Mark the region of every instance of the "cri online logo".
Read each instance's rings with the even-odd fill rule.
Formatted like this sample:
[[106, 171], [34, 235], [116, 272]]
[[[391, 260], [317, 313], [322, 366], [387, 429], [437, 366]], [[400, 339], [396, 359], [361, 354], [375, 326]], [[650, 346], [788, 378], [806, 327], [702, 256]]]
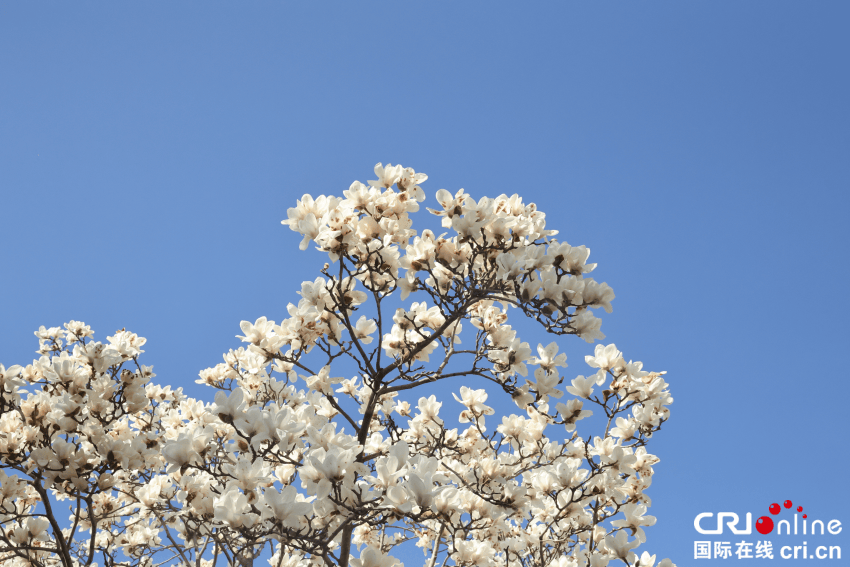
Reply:
[[[697, 515], [694, 521], [694, 527], [700, 534], [721, 534], [725, 524], [735, 534], [752, 534], [752, 513], [746, 513], [746, 522], [744, 528], [738, 528], [739, 518], [736, 513], [728, 512], [721, 512], [717, 514], [716, 529], [705, 529], [701, 527], [701, 521], [705, 518], [710, 518], [715, 514], [708, 512]], [[824, 534], [824, 522], [820, 520], [814, 520], [809, 527], [806, 514], [802, 514], [802, 534], [816, 534], [816, 530], [819, 529], [820, 534]], [[775, 526], [774, 519], [766, 515], [758, 518], [756, 522], [756, 530], [760, 533], [765, 535], [771, 533]], [[840, 520], [832, 519], [826, 526], [826, 530], [833, 535], [840, 533], [842, 529]], [[789, 520], [784, 519], [777, 522], [777, 535], [783, 535], [783, 525], [787, 534], [791, 534], [791, 524]], [[783, 510], [778, 503], [772, 503], [768, 509], [771, 515], [776, 516]], [[794, 513], [793, 520], [793, 534], [798, 534], [798, 516]], [[783, 504], [785, 509], [790, 509], [794, 506], [791, 500], [785, 500]], [[801, 513], [803, 510], [803, 506], [796, 506], [796, 512]]]

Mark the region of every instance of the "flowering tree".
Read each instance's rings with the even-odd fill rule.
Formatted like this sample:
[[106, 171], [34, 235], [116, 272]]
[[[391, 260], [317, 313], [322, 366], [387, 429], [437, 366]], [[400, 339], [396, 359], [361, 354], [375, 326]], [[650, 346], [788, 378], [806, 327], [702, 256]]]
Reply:
[[[614, 345], [598, 346], [586, 360], [595, 372], [564, 387], [558, 368], [567, 365], [555, 342], [532, 349], [508, 323], [509, 311], [531, 318], [551, 335], [576, 335], [588, 342], [603, 338], [593, 308], [611, 309], [612, 289], [589, 278], [588, 249], [557, 241], [542, 212], [516, 195], [475, 200], [463, 192], [438, 191], [436, 213], [451, 236], [413, 231], [410, 215], [419, 211], [425, 174], [378, 163], [375, 182], [352, 184], [342, 198], [305, 195], [282, 222], [303, 236], [301, 250], [313, 243], [330, 256], [318, 279], [302, 283], [299, 302], [279, 324], [264, 318], [241, 324], [245, 346], [227, 353], [222, 364], [201, 372], [199, 382], [217, 389], [214, 404], [205, 404], [168, 387], [153, 385], [151, 367], [139, 363], [145, 339], [123, 329], [100, 344], [89, 327], [79, 322], [37, 331], [40, 358], [27, 366], [0, 367], [0, 557], [3, 566], [41, 565], [251, 565], [265, 548], [274, 567], [390, 567], [400, 564], [397, 547], [410, 540], [423, 549], [425, 566], [601, 567], [613, 562], [652, 567], [656, 557], [635, 552], [655, 518], [645, 515], [655, 456], [646, 451], [647, 442], [669, 416], [670, 395], [661, 373], [644, 372], [641, 362], [627, 362]], [[443, 400], [413, 392], [442, 381], [462, 407], [458, 428], [448, 427], [440, 416]], [[509, 395], [520, 411], [493, 427], [488, 395]], [[598, 436], [579, 437], [575, 424], [593, 412], [604, 413]], [[344, 367], [358, 375], [352, 378], [335, 377]]]

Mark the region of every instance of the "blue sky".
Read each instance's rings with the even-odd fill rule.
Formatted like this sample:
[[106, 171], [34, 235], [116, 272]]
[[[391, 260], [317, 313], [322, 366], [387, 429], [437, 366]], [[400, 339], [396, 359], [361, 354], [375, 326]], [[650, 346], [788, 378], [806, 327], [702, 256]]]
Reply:
[[[145, 357], [161, 381], [211, 401], [212, 393], [193, 385], [198, 371], [221, 361], [221, 353], [238, 346], [239, 320], [282, 319], [302, 280], [315, 278], [323, 260], [317, 253], [298, 253], [298, 237], [279, 222], [302, 193], [339, 195], [355, 179], [368, 180], [375, 162], [401, 163], [428, 174], [425, 191], [465, 189], [475, 197], [517, 193], [539, 205], [566, 242], [589, 246], [598, 276], [617, 292], [613, 314], [603, 317], [603, 331], [630, 357], [667, 372], [675, 400], [671, 421], [658, 435], [653, 451], [662, 459], [649, 492], [658, 521], [645, 548], [687, 566], [693, 562], [693, 540], [718, 538], [696, 534], [692, 520], [700, 511], [766, 514], [769, 503], [790, 499], [804, 506], [812, 518], [850, 520], [846, 483], [846, 376], [848, 303], [850, 99], [850, 6], [840, 2], [702, 2], [420, 3], [7, 3], [0, 7], [0, 256], [4, 270], [0, 308], [0, 363], [29, 363], [38, 344], [31, 332], [76, 318], [91, 324], [100, 339], [123, 327], [149, 338]], [[586, 372], [584, 343], [572, 341], [567, 376]], [[847, 531], [822, 539], [850, 554]], [[802, 543], [791, 535], [773, 545]]]

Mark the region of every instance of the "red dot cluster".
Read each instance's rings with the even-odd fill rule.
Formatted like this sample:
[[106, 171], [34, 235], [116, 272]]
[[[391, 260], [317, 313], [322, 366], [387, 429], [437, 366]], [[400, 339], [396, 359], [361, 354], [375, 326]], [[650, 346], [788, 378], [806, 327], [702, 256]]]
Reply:
[[[771, 532], [774, 527], [774, 521], [768, 516], [762, 516], [756, 520], [756, 528], [758, 532], [765, 535]], [[768, 509], [771, 515], [778, 515], [782, 509], [778, 503], [772, 503]], [[789, 509], [793, 507], [793, 502], [790, 500], [785, 500], [783, 503], [784, 508]], [[800, 512], [804, 511], [802, 506], [797, 506], [796, 511]], [[801, 517], [807, 518], [806, 513]]]

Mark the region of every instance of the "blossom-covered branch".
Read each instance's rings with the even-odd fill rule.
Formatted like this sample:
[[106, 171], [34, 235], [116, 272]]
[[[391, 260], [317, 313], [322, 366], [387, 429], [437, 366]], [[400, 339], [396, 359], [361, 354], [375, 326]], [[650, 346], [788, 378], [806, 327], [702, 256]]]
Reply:
[[[224, 362], [201, 372], [199, 382], [217, 390], [212, 404], [189, 398], [179, 389], [154, 385], [151, 367], [139, 363], [145, 340], [123, 329], [100, 344], [89, 327], [79, 322], [37, 331], [40, 358], [25, 366], [0, 367], [0, 561], [11, 566], [36, 565], [252, 565], [265, 549], [272, 565], [292, 567], [393, 567], [406, 541], [423, 548], [425, 566], [600, 567], [613, 563], [652, 567], [656, 556], [636, 552], [656, 518], [646, 515], [655, 456], [646, 451], [650, 439], [668, 418], [671, 399], [663, 373], [644, 371], [641, 362], [627, 361], [614, 345], [598, 345], [586, 359], [592, 373], [564, 382], [566, 356], [550, 338], [533, 349], [509, 323], [509, 312], [538, 321], [541, 335], [576, 335], [588, 342], [603, 338], [594, 309], [611, 310], [612, 289], [590, 277], [589, 249], [557, 241], [542, 212], [516, 195], [474, 200], [468, 193], [439, 190], [434, 210], [447, 233], [413, 230], [412, 216], [419, 212], [426, 176], [409, 168], [377, 164], [375, 181], [354, 183], [339, 197], [303, 195], [283, 223], [302, 236], [302, 251], [312, 244], [329, 256], [318, 278], [302, 283], [299, 300], [280, 323], [263, 318], [241, 324], [243, 346], [224, 355]], [[413, 392], [440, 381], [462, 409], [453, 428], [440, 415], [445, 400]], [[598, 435], [578, 436], [577, 423], [596, 412], [605, 417]], [[512, 401], [518, 413], [500, 416], [486, 402], [496, 395]]]

